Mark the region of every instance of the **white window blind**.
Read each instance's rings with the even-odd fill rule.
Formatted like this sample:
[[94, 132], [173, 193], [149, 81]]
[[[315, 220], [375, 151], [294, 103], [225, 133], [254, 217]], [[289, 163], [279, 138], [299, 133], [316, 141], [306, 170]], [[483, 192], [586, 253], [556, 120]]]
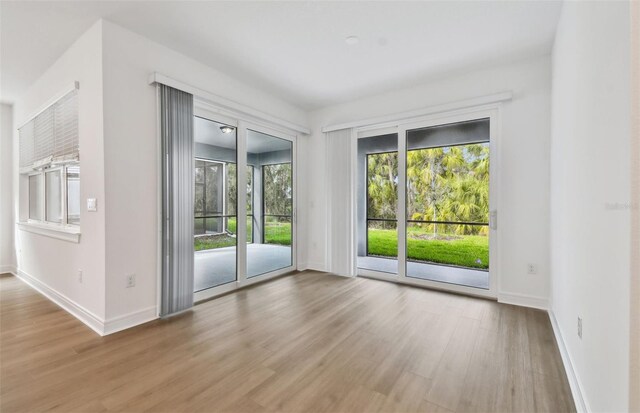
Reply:
[[78, 113], [77, 92], [74, 91], [61, 99], [55, 106], [54, 121], [55, 119], [55, 142], [53, 155], [54, 159], [77, 159], [79, 151], [78, 132]]
[[44, 166], [54, 163], [60, 163], [79, 159], [78, 114], [77, 90], [73, 90], [40, 113], [19, 129], [20, 149], [20, 168], [26, 170]]
[[33, 162], [34, 146], [34, 122], [30, 121], [22, 127], [19, 131], [19, 139], [20, 167], [31, 166]]
[[54, 149], [54, 113], [53, 106], [51, 106], [38, 115], [34, 120], [34, 147], [33, 164], [46, 163], [45, 160], [50, 161], [53, 155]]

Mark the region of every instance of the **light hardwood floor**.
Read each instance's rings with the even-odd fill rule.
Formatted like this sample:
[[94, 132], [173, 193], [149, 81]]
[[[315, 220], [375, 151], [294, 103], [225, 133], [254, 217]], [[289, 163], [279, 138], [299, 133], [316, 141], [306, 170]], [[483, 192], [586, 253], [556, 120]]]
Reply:
[[394, 412], [533, 411], [562, 412], [575, 410], [547, 313], [488, 301], [366, 279], [350, 279], [313, 272], [304, 272], [255, 286], [196, 306], [194, 311], [169, 320], [159, 320], [103, 338], [11, 275], [0, 277], [0, 399], [0, 409], [3, 413], [54, 410], [64, 412], [107, 411], [202, 412]]

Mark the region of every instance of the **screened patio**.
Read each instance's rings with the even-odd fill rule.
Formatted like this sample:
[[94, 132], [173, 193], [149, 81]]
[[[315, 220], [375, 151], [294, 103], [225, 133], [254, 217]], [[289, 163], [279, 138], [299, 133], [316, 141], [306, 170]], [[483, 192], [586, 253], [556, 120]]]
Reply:
[[[195, 292], [232, 282], [237, 279], [238, 223], [238, 187], [237, 160], [239, 155], [236, 150], [236, 132], [234, 127], [202, 118], [195, 117], [195, 172], [194, 229], [194, 260]], [[246, 249], [246, 279], [291, 266], [293, 262], [292, 251], [293, 184], [292, 169], [292, 145], [289, 141], [248, 129], [247, 133], [246, 174]]]

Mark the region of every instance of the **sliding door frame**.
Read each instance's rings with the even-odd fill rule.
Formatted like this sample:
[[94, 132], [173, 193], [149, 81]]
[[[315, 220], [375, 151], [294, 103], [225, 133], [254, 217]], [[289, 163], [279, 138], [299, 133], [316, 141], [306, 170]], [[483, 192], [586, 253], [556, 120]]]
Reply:
[[[247, 164], [246, 155], [246, 136], [247, 130], [250, 130], [268, 135], [277, 138], [285, 140], [291, 143], [291, 152], [292, 196], [291, 238], [291, 265], [286, 267], [262, 274], [257, 275], [243, 280], [245, 286], [253, 283], [262, 281], [297, 270], [297, 227], [296, 223], [297, 193], [297, 153], [296, 136], [292, 135], [267, 127], [248, 122], [241, 122], [241, 127], [245, 136], [243, 145], [245, 154], [242, 167], [243, 171], [243, 188], [246, 188], [246, 168]], [[246, 232], [246, 192], [244, 190], [242, 196], [238, 195], [238, 202], [242, 202], [242, 208], [245, 218], [243, 227]], [[262, 201], [263, 206], [261, 211], [262, 219], [263, 242], [264, 244], [264, 194]], [[244, 264], [244, 275], [246, 278], [246, 247], [245, 245]], [[261, 176], [262, 182], [264, 184], [264, 176]], [[263, 184], [261, 190], [264, 191], [264, 186]], [[238, 185], [241, 185], [239, 180]]]
[[[500, 135], [500, 103], [466, 109], [450, 111], [416, 118], [390, 122], [353, 129], [352, 137], [354, 150], [351, 163], [357, 164], [357, 139], [393, 133], [397, 133], [398, 139], [398, 193], [397, 216], [398, 248], [398, 275], [377, 271], [357, 268], [357, 236], [352, 244], [353, 252], [353, 273], [356, 275], [399, 283], [483, 297], [496, 298], [499, 290], [500, 270], [500, 232], [497, 223], [497, 212], [500, 208]], [[407, 276], [406, 190], [407, 140], [407, 131], [416, 129], [474, 120], [489, 119], [490, 125], [489, 149], [490, 155], [489, 204], [490, 217], [489, 224], [489, 289], [484, 289], [421, 279]], [[354, 232], [358, 230], [357, 207], [353, 207]], [[357, 174], [352, 174], [352, 187], [357, 189]], [[352, 205], [357, 205], [357, 191], [353, 191]]]
[[[198, 303], [256, 283], [262, 282], [297, 270], [297, 227], [296, 223], [297, 193], [297, 136], [294, 132], [271, 125], [248, 119], [240, 114], [234, 114], [205, 102], [194, 99], [194, 115], [210, 120], [227, 124], [236, 128], [236, 142], [237, 204], [236, 208], [237, 220], [237, 228], [236, 239], [245, 241], [236, 243], [236, 280], [194, 293], [194, 303]], [[292, 154], [292, 183], [293, 187], [292, 226], [291, 265], [284, 268], [247, 278], [247, 210], [246, 206], [247, 198], [246, 191], [247, 179], [246, 175], [248, 166], [247, 159], [247, 130], [262, 133], [291, 142]]]

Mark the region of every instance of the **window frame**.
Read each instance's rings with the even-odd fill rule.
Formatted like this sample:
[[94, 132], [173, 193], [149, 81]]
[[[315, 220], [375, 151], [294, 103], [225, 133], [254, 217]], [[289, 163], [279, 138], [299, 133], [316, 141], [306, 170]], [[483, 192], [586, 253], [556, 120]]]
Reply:
[[[71, 166], [79, 166], [79, 163], [75, 162], [45, 167], [25, 173], [28, 179], [33, 176], [40, 176], [42, 181], [42, 185], [39, 192], [42, 199], [40, 210], [41, 220], [34, 219], [30, 217], [31, 194], [27, 184], [27, 217], [26, 224], [30, 224], [54, 230], [60, 230], [64, 232], [70, 232], [79, 233], [81, 222], [77, 224], [68, 222], [67, 173], [67, 169]], [[47, 195], [47, 185], [46, 174], [59, 171], [61, 177], [60, 184], [60, 202], [61, 222], [47, 221], [47, 206], [48, 202]]]
[[[200, 235], [206, 235], [206, 225], [207, 219], [222, 219], [223, 229], [226, 229], [227, 225], [226, 218], [234, 216], [226, 214], [226, 208], [227, 204], [226, 195], [226, 189], [227, 165], [229, 162], [219, 160], [200, 157], [194, 157], [194, 188], [199, 185], [201, 185], [203, 189], [203, 208], [202, 212], [203, 216], [196, 217], [195, 202], [194, 203], [194, 225], [195, 223], [195, 219], [203, 219], [203, 224], [205, 233]], [[222, 200], [221, 213], [215, 214], [207, 215], [207, 196], [206, 185], [207, 181], [206, 166], [203, 172], [203, 182], [199, 183], [195, 182], [195, 162], [199, 162], [197, 161], [216, 164], [221, 168], [222, 178], [222, 186], [219, 190], [223, 193]], [[195, 199], [195, 191], [194, 193], [194, 201]]]
[[79, 230], [81, 222], [80, 215], [82, 208], [82, 199], [80, 196], [80, 191], [78, 188], [78, 196], [79, 200], [78, 207], [78, 222], [77, 224], [69, 222], [69, 176], [69, 168], [78, 168], [78, 185], [80, 185], [81, 173], [79, 162], [75, 162], [73, 163], [68, 163], [64, 165], [62, 180], [63, 193], [62, 194], [64, 197], [62, 205], [64, 209], [62, 212], [63, 216], [63, 221], [67, 227], [78, 228]]
[[[66, 167], [60, 166], [54, 166], [56, 167], [46, 168], [42, 170], [44, 181], [43, 189], [45, 194], [43, 199], [44, 209], [43, 222], [50, 224], [54, 224], [58, 225], [65, 224], [66, 218], [64, 212], [66, 208], [66, 204], [65, 200], [66, 196]], [[47, 181], [47, 174], [51, 173], [59, 173], [60, 179], [60, 200], [59, 204], [60, 210], [60, 221], [50, 221], [48, 215], [48, 209], [49, 203], [47, 197], [47, 190], [48, 186]]]
[[40, 189], [41, 205], [39, 212], [41, 219], [37, 219], [31, 218], [31, 206], [32, 202], [31, 193], [31, 177], [38, 176], [41, 180], [45, 179], [45, 178], [41, 171], [34, 171], [27, 174], [27, 186], [26, 190], [27, 196], [27, 203], [26, 207], [27, 218], [27, 222], [32, 223], [40, 223], [44, 222], [43, 218], [44, 208], [42, 205], [44, 205], [44, 190], [45, 184], [43, 181]]

